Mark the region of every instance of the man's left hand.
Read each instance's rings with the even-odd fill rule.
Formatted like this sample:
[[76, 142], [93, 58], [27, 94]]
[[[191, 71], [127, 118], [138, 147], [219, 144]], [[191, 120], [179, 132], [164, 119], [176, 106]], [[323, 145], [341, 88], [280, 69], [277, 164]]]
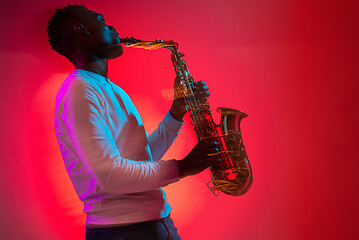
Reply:
[[[186, 96], [183, 96], [183, 91], [179, 91], [177, 90], [181, 88], [178, 78], [176, 78], [175, 81], [175, 92], [174, 94], [175, 98], [171, 107], [170, 112], [173, 118], [181, 122], [183, 121], [183, 118], [187, 111], [186, 107], [186, 103], [185, 100]], [[209, 87], [206, 85], [204, 81], [198, 81], [193, 84], [193, 91], [198, 104], [203, 104], [207, 102], [207, 98], [210, 96], [210, 92], [208, 91]]]

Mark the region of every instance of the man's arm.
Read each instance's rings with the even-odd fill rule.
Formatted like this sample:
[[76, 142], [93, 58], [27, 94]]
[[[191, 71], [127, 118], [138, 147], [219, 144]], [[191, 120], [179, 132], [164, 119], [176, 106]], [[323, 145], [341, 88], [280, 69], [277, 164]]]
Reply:
[[79, 157], [83, 162], [85, 166], [101, 188], [107, 192], [119, 193], [132, 192], [141, 192], [156, 189], [179, 180], [179, 172], [177, 164], [175, 160], [154, 162], [144, 161], [135, 161], [121, 157], [109, 128], [105, 120], [105, 114], [101, 105], [101, 101], [95, 90], [90, 86], [78, 81], [69, 91], [67, 95], [61, 102], [62, 106], [61, 117], [66, 126], [73, 144]]
[[181, 127], [183, 123], [176, 120], [172, 117], [170, 113], [168, 113], [161, 123], [159, 125], [157, 129], [148, 137], [149, 145], [151, 150], [152, 156], [155, 161], [160, 160], [167, 151], [177, 136]]

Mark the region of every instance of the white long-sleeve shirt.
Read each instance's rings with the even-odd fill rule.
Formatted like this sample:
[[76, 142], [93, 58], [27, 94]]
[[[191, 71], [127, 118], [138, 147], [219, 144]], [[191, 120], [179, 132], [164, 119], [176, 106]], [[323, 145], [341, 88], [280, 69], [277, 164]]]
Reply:
[[157, 129], [149, 137], [144, 129], [140, 115], [129, 97], [121, 88], [114, 84], [107, 78], [92, 72], [76, 69], [69, 75], [60, 88], [56, 97], [55, 112], [55, 131], [66, 168], [76, 191], [80, 199], [84, 204], [84, 211], [87, 215], [87, 223], [94, 224], [124, 224], [159, 219], [167, 216], [170, 212], [171, 208], [167, 202], [162, 187], [179, 180], [179, 170], [175, 160], [164, 161], [160, 160], [175, 139], [182, 124], [176, 120], [168, 113]]

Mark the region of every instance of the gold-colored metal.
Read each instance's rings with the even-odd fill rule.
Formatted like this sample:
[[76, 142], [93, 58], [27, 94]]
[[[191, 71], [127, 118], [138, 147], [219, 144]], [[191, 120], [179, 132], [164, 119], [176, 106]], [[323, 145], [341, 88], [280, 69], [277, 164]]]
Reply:
[[161, 40], [151, 41], [144, 41], [132, 38], [124, 38], [120, 41], [130, 47], [141, 48], [152, 50], [163, 48], [171, 50], [171, 58], [177, 77], [180, 81], [180, 86], [175, 91], [175, 96], [184, 97], [186, 104], [186, 108], [189, 113], [192, 120], [191, 124], [194, 125], [194, 130], [199, 141], [210, 138], [215, 139], [220, 143], [220, 150], [218, 154], [222, 155], [221, 161], [219, 161], [210, 168], [212, 175], [212, 181], [207, 184], [210, 189], [216, 196], [221, 192], [225, 193], [232, 196], [239, 196], [247, 192], [251, 186], [253, 178], [252, 171], [243, 142], [240, 129], [240, 125], [241, 119], [247, 117], [246, 113], [230, 108], [217, 108], [221, 115], [221, 121], [220, 125], [215, 124], [213, 120], [208, 102], [202, 103], [198, 100], [193, 90], [194, 79], [190, 73], [183, 58], [184, 54], [179, 52], [177, 43], [173, 41], [165, 41]]

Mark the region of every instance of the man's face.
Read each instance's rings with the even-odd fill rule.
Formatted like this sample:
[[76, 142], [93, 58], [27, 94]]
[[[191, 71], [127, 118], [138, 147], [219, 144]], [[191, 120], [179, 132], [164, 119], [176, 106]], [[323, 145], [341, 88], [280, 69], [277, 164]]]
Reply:
[[86, 40], [91, 47], [91, 51], [98, 57], [101, 59], [105, 58], [108, 59], [112, 59], [122, 55], [123, 51], [122, 47], [120, 44], [120, 35], [116, 32], [116, 28], [112, 26], [107, 25], [103, 15], [92, 11], [90, 11], [88, 21], [86, 24], [87, 31], [89, 32], [88, 38]]

